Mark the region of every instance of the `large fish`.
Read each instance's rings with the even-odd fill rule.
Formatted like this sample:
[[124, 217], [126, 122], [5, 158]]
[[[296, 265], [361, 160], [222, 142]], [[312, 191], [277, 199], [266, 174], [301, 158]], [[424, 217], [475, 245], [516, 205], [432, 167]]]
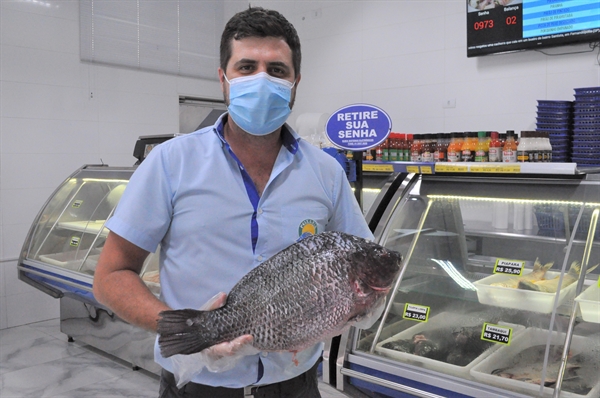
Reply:
[[248, 334], [253, 336], [253, 347], [265, 351], [300, 351], [316, 343], [340, 334], [346, 327], [370, 315], [373, 309], [381, 305], [400, 269], [401, 255], [365, 239], [339, 232], [326, 232], [304, 239], [284, 249], [245, 275], [231, 290], [223, 307], [211, 311], [183, 310], [162, 311], [158, 322], [159, 344], [162, 356], [167, 357], [177, 354], [192, 354], [222, 342], [230, 341], [237, 337]]

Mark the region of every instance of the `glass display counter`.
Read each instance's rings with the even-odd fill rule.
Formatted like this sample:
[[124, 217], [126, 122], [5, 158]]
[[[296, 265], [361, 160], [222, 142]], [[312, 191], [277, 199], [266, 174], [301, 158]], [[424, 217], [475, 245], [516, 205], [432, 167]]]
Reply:
[[[34, 220], [24, 244], [18, 263], [19, 279], [60, 300], [60, 326], [63, 333], [67, 334], [70, 340], [76, 339], [86, 343], [150, 371], [159, 372], [160, 368], [153, 360], [153, 346], [155, 334], [140, 329], [126, 323], [96, 301], [92, 291], [94, 272], [108, 233], [105, 223], [112, 215], [135, 169], [130, 167], [120, 168], [101, 166], [83, 166], [66, 179], [50, 197]], [[141, 272], [142, 278], [155, 295], [160, 295], [160, 286], [158, 278], [158, 260], [159, 250], [147, 256]]]
[[386, 308], [380, 320], [368, 330], [352, 329], [342, 337], [337, 360], [337, 385], [339, 389], [358, 389], [370, 396], [479, 397], [551, 396], [592, 398], [600, 396], [600, 290], [599, 286], [600, 240], [600, 174], [585, 174], [573, 176], [448, 174], [423, 175], [411, 174], [395, 186], [395, 192], [381, 192], [392, 199], [379, 205], [380, 218], [375, 229], [376, 241], [388, 248], [402, 252], [404, 259], [400, 277], [388, 297]]

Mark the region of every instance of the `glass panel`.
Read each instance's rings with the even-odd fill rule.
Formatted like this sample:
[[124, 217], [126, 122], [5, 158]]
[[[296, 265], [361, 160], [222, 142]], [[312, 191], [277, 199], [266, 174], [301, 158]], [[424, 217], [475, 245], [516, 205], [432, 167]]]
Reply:
[[104, 225], [116, 206], [127, 184], [128, 180], [114, 179], [98, 179], [74, 177], [65, 182], [43, 210], [35, 230], [27, 258], [62, 267], [68, 269], [93, 275], [98, 257], [108, 232]]
[[[562, 389], [577, 394], [598, 394], [600, 390], [600, 329], [598, 323], [578, 322], [563, 366], [563, 349], [569, 340], [571, 313], [578, 311], [575, 303], [580, 277], [585, 290], [598, 285], [598, 268], [593, 267], [600, 262], [600, 238], [593, 214], [600, 212], [598, 203], [509, 198], [517, 190], [508, 190], [503, 198], [469, 196], [422, 194], [418, 186], [399, 204], [387, 223], [382, 238], [382, 245], [404, 254], [405, 269], [397, 288], [390, 293], [386, 310], [380, 321], [368, 330], [358, 330], [355, 350], [379, 356], [386, 361], [395, 361], [521, 393], [535, 395], [542, 391], [551, 396], [560, 375], [565, 375]], [[596, 311], [600, 298], [595, 294]], [[581, 269], [589, 271], [584, 277]]]

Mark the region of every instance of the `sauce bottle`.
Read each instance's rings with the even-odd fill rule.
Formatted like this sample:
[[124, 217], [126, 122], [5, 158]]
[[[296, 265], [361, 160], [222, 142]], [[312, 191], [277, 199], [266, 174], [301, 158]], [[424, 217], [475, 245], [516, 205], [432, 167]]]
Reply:
[[398, 133], [397, 146], [397, 155], [398, 161], [403, 161], [405, 160], [404, 155], [404, 150], [406, 142], [406, 134], [402, 133], [400, 133], [399, 135]]
[[487, 139], [485, 131], [481, 131], [477, 133], [478, 139], [475, 151], [475, 155], [474, 160], [476, 162], [488, 162], [488, 146]]
[[470, 162], [474, 161], [474, 157], [476, 149], [477, 143], [477, 138], [476, 133], [468, 132], [463, 142], [461, 150], [462, 154], [462, 162]]
[[502, 162], [502, 144], [499, 137], [499, 133], [494, 131], [495, 132], [491, 132], [491, 138], [489, 146], [488, 161], [491, 162]]
[[514, 131], [508, 130], [506, 134], [506, 140], [503, 147], [503, 157], [502, 161], [506, 163], [517, 162], [517, 144], [514, 135]]
[[434, 153], [434, 162], [445, 162], [446, 160], [447, 152], [447, 148], [448, 146], [445, 140], [444, 134], [443, 133], [439, 133], [437, 134], [437, 138], [436, 147]]
[[461, 162], [461, 152], [462, 148], [457, 136], [460, 133], [456, 133], [452, 132], [450, 142], [447, 148], [447, 156], [448, 162]]
[[419, 134], [414, 134], [413, 136], [413, 140], [410, 149], [410, 161], [413, 162], [420, 162], [421, 146], [421, 135]]
[[431, 139], [431, 135], [427, 134], [429, 135], [423, 135], [422, 143], [421, 148], [421, 161], [424, 162], [433, 162], [433, 154], [435, 150], [433, 140]]
[[404, 144], [404, 150], [403, 148], [404, 156], [404, 161], [410, 161], [411, 159], [411, 150], [414, 140], [414, 135], [412, 134], [407, 134], [407, 138]]
[[384, 161], [389, 161], [389, 153], [390, 139], [391, 133], [390, 133], [384, 142], [380, 144], [381, 148], [381, 152], [382, 152], [380, 161], [381, 160]]

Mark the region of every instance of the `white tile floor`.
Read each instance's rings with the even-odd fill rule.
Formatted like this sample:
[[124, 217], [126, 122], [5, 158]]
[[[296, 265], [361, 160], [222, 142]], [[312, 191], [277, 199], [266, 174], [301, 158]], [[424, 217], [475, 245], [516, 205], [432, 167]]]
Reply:
[[[39, 398], [43, 397], [78, 398], [92, 397], [97, 398], [158, 397], [159, 377], [143, 370], [134, 371], [129, 364], [107, 355], [87, 345], [76, 342], [68, 343], [66, 335], [59, 331], [59, 319], [55, 319], [12, 328], [0, 330], [0, 398]], [[320, 388], [323, 398], [335, 398], [348, 396], [321, 382]]]

